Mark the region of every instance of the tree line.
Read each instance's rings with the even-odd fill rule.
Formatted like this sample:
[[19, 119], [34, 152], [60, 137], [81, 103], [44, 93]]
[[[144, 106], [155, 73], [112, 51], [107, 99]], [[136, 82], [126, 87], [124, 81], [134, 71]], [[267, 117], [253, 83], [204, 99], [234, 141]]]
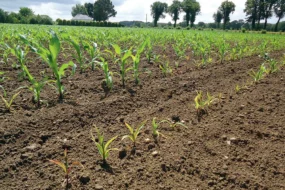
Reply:
[[25, 7], [21, 7], [18, 14], [13, 12], [10, 13], [0, 8], [0, 23], [6, 23], [25, 24], [35, 24], [52, 25], [53, 23], [53, 19], [46, 15], [35, 15], [31, 8]]
[[86, 26], [103, 27], [122, 27], [124, 26], [119, 23], [107, 22], [106, 21], [102, 22], [89, 22], [73, 20], [57, 19], [56, 22], [58, 25], [69, 26]]
[[[275, 31], [277, 31], [279, 22], [285, 15], [285, 0], [246, 0], [245, 7], [244, 11], [247, 17], [246, 21], [251, 23], [251, 29], [254, 30], [260, 29], [261, 27], [260, 21], [264, 20], [263, 29], [267, 29], [267, 23], [268, 19], [275, 15], [278, 19], [278, 20], [275, 26]], [[199, 2], [195, 0], [185, 0], [181, 1], [177, 0], [173, 0], [172, 4], [169, 6], [165, 3], [158, 1], [154, 2], [151, 6], [151, 14], [153, 18], [154, 26], [157, 26], [158, 20], [161, 18], [165, 18], [165, 13], [169, 14], [174, 22], [174, 27], [176, 27], [177, 22], [181, 13], [184, 12], [185, 14], [183, 19], [186, 23], [186, 26], [189, 26], [189, 21], [192, 28], [196, 19], [196, 16], [200, 14], [201, 7]], [[222, 21], [223, 21], [223, 29], [225, 29], [230, 22], [230, 14], [234, 13], [236, 5], [232, 1], [226, 0], [221, 3], [221, 4], [216, 13], [213, 14], [213, 18], [219, 29]]]
[[[246, 18], [243, 27], [247, 26], [250, 22], [248, 29], [254, 30], [267, 29], [268, 23], [268, 19], [274, 16], [278, 18], [274, 30], [277, 31], [279, 27], [278, 26], [281, 20], [285, 15], [285, 0], [246, 0], [244, 12], [246, 13]], [[168, 6], [168, 4], [163, 2], [157, 1], [151, 5], [151, 12], [154, 27], [157, 26], [159, 19], [165, 18], [165, 14], [169, 14], [174, 22], [173, 26], [176, 27], [178, 21], [181, 13], [185, 13], [183, 18], [185, 25], [193, 27], [197, 16], [200, 14], [201, 8], [200, 3], [196, 0], [173, 0], [172, 4]], [[93, 3], [77, 4], [73, 7], [71, 13], [73, 17], [79, 14], [87, 15], [97, 22], [92, 24], [89, 23], [66, 21], [59, 19], [59, 25], [80, 25], [87, 26], [85, 25], [103, 26], [105, 22], [107, 27], [113, 25], [106, 22], [110, 17], [115, 17], [117, 13], [111, 0], [97, 0]], [[19, 13], [10, 12], [10, 13], [6, 12], [0, 8], [0, 23], [11, 23], [34, 24], [53, 24], [52, 19], [46, 15], [35, 15], [33, 11], [26, 7], [21, 7]], [[241, 24], [241, 20], [233, 22], [230, 22], [230, 15], [235, 12], [236, 5], [232, 1], [226, 0], [221, 3], [221, 4], [217, 11], [213, 15], [213, 19], [217, 26], [213, 27], [212, 23], [208, 23], [214, 28], [220, 28], [220, 24], [223, 22], [223, 29], [233, 28], [232, 25], [237, 26]], [[264, 20], [264, 24], [260, 22]], [[200, 26], [204, 23], [200, 22]]]

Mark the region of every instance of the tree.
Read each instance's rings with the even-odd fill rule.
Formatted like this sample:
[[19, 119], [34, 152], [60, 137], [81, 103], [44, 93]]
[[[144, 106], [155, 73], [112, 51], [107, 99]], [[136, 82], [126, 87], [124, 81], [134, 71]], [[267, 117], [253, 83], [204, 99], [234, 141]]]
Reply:
[[179, 15], [181, 11], [181, 2], [177, 0], [173, 0], [173, 2], [168, 8], [168, 12], [172, 18], [174, 22], [174, 27], [176, 27], [177, 21], [179, 19]]
[[275, 5], [274, 8], [274, 12], [278, 19], [278, 20], [275, 26], [275, 33], [278, 29], [278, 25], [281, 19], [284, 18], [285, 14], [285, 0], [278, 0]]
[[223, 15], [221, 11], [217, 11], [217, 13], [214, 13], [213, 17], [215, 22], [216, 24], [217, 22], [218, 28], [220, 28], [220, 24], [223, 18]]
[[251, 22], [252, 31], [253, 30], [255, 29], [255, 25], [256, 21], [258, 18], [258, 10], [261, 10], [259, 9], [260, 1], [262, 0], [247, 0], [245, 4], [245, 8], [244, 11], [246, 14], [248, 23], [249, 22]]
[[235, 4], [231, 1], [225, 0], [227, 1], [222, 2], [221, 6], [219, 7], [219, 11], [222, 13], [224, 22], [223, 24], [223, 28], [225, 31], [226, 25], [230, 20], [230, 16], [229, 15], [235, 11]]
[[12, 12], [8, 15], [7, 19], [7, 23], [19, 23], [20, 17], [20, 15], [16, 13]]
[[165, 3], [164, 3], [157, 1], [158, 2], [154, 2], [151, 6], [151, 14], [154, 20], [154, 27], [157, 27], [157, 23], [160, 18], [165, 18], [165, 15], [163, 13], [167, 11], [167, 9], [168, 5]]
[[266, 29], [267, 25], [267, 22], [268, 18], [272, 17], [272, 9], [274, 5], [277, 1], [278, 0], [264, 0], [264, 17], [265, 21], [264, 25], [264, 29]]
[[19, 11], [19, 15], [26, 18], [33, 16], [34, 16], [34, 14], [33, 10], [27, 7], [21, 7]]
[[72, 6], [72, 10], [71, 14], [73, 17], [77, 15], [78, 14], [80, 14], [87, 15], [87, 11], [84, 5], [76, 4], [73, 8]]
[[7, 15], [5, 11], [4, 10], [0, 8], [0, 23], [5, 23], [7, 19]]
[[196, 19], [196, 17], [200, 12], [200, 8], [201, 10], [200, 6], [199, 2], [198, 2], [195, 0], [184, 0], [182, 3], [182, 8], [185, 13], [186, 13], [185, 18], [187, 27], [188, 25], [189, 27], [189, 22], [191, 22], [191, 26], [192, 28]]
[[265, 10], [264, 9], [265, 0], [259, 0], [257, 10], [257, 26], [254, 28], [258, 30], [260, 29], [260, 21], [264, 19]]
[[94, 18], [94, 4], [90, 3], [85, 3], [84, 6], [86, 10], [89, 17]]
[[38, 22], [39, 24], [48, 25], [53, 25], [53, 21], [52, 18], [47, 15], [38, 15], [37, 18], [38, 18]]
[[114, 8], [114, 7], [113, 3], [109, 0], [97, 0], [94, 4], [94, 20], [101, 22], [102, 21], [106, 21], [111, 17], [115, 17], [117, 13]]
[[198, 27], [203, 28], [207, 27], [205, 26], [207, 25], [203, 22], [198, 22], [197, 26], [198, 24]]

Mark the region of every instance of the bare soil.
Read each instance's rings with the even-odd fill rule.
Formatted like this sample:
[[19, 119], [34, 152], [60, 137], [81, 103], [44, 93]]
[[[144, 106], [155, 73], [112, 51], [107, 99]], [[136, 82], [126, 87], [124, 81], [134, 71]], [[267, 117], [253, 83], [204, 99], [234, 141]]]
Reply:
[[[198, 68], [192, 64], [181, 62], [177, 69], [172, 62], [173, 72], [164, 78], [157, 64], [149, 64], [143, 59], [142, 70], [147, 71], [141, 74], [141, 84], [137, 87], [131, 79], [127, 80], [127, 85], [124, 90], [116, 77], [113, 91], [105, 98], [101, 83], [103, 76], [101, 71], [97, 70], [93, 72], [89, 70], [82, 74], [77, 73], [73, 76], [68, 76], [63, 80], [66, 90], [64, 103], [57, 102], [57, 95], [54, 89], [47, 85], [41, 96], [45, 101], [39, 109], [32, 102], [32, 93], [23, 89], [20, 95], [15, 101], [14, 112], [6, 113], [2, 104], [0, 108], [0, 189], [7, 190], [41, 190], [64, 189], [62, 185], [64, 174], [59, 167], [50, 163], [49, 159], [63, 160], [63, 149], [68, 148], [69, 161], [80, 161], [84, 166], [84, 170], [77, 168], [73, 169], [70, 189], [115, 189], [145, 190], [160, 189], [166, 190], [215, 189], [265, 189], [276, 190], [285, 189], [285, 91], [284, 68], [277, 72], [269, 75], [258, 83], [252, 85], [247, 89], [235, 92], [236, 84], [242, 85], [252, 80], [248, 73], [252, 69], [257, 69], [264, 60], [254, 55], [243, 60], [210, 65], [206, 68]], [[103, 132], [106, 139], [119, 136], [110, 146], [121, 150], [111, 152], [108, 161], [108, 167], [102, 165], [101, 158], [89, 133], [94, 124]], [[222, 92], [222, 98], [215, 102], [199, 122], [196, 115], [194, 100], [197, 90], [208, 92], [217, 97]], [[178, 126], [174, 130], [166, 124], [161, 124], [160, 131], [163, 135], [156, 144], [151, 134], [151, 120], [155, 117], [159, 120], [166, 119], [183, 122], [188, 128]], [[145, 120], [149, 120], [139, 136], [135, 154], [131, 154], [132, 142], [126, 139], [121, 141], [122, 136], [128, 134], [128, 130], [124, 125], [125, 121], [135, 127]], [[10, 97], [14, 89], [29, 84], [27, 81], [18, 81], [17, 76], [18, 71], [1, 66], [10, 80], [3, 83]], [[47, 66], [35, 59], [28, 66], [33, 74], [40, 78], [40, 71], [46, 70], [50, 74]], [[275, 58], [282, 57], [282, 51], [270, 54]], [[148, 137], [151, 142], [145, 142]]]

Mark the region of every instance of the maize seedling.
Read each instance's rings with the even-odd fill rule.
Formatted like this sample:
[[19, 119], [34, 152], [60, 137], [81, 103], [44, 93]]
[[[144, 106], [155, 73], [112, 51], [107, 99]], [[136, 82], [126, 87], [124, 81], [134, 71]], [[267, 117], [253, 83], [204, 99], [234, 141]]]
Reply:
[[84, 168], [82, 164], [81, 163], [77, 161], [73, 162], [70, 165], [68, 162], [67, 149], [65, 149], [64, 152], [64, 162], [62, 162], [55, 160], [49, 160], [50, 162], [55, 164], [59, 166], [63, 169], [64, 173], [65, 180], [63, 184], [64, 185], [65, 183], [65, 189], [67, 190], [69, 187], [70, 183], [69, 176], [71, 172], [73, 166], [82, 166], [80, 167]]
[[133, 147], [136, 147], [137, 138], [141, 130], [144, 126], [146, 122], [145, 120], [143, 123], [139, 125], [140, 126], [136, 128], [138, 129], [135, 129], [127, 123], [125, 123], [125, 125], [129, 130], [130, 134], [126, 135], [125, 134], [122, 138], [123, 141], [125, 138], [129, 138], [133, 143]]
[[7, 94], [5, 90], [1, 85], [0, 88], [2, 88], [3, 92], [3, 96], [1, 95], [0, 94], [1, 99], [5, 106], [5, 108], [8, 112], [12, 112], [12, 104], [15, 102], [13, 101], [17, 98], [16, 97], [22, 92], [20, 91], [16, 93], [8, 100], [6, 98]]
[[110, 144], [119, 136], [116, 136], [112, 138], [108, 141], [105, 144], [104, 139], [104, 137], [102, 133], [100, 133], [99, 129], [95, 126], [94, 125], [97, 135], [98, 139], [98, 143], [96, 140], [94, 136], [93, 137], [93, 133], [92, 129], [90, 130], [91, 138], [94, 142], [98, 150], [100, 155], [101, 155], [103, 162], [103, 164], [106, 164], [107, 162], [106, 160], [109, 156], [110, 151], [117, 150], [119, 149], [115, 148], [109, 148]]

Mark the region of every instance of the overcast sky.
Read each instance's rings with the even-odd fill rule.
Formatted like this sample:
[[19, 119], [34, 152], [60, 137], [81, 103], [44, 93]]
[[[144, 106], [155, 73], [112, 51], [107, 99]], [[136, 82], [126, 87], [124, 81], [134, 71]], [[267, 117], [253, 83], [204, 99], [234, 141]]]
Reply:
[[[90, 2], [94, 3], [96, 0], [0, 0], [0, 7], [6, 11], [18, 12], [20, 7], [28, 7], [32, 9], [36, 14], [48, 15], [55, 20], [58, 18], [65, 19], [72, 19], [71, 10], [74, 5], [78, 3], [83, 4], [86, 2]], [[117, 12], [117, 16], [114, 18], [110, 18], [110, 21], [115, 21], [113, 22], [129, 20], [130, 21], [136, 20], [137, 21], [146, 21], [146, 15], [148, 15], [148, 22], [152, 21], [150, 13], [150, 5], [157, 0], [112, 0], [113, 3]], [[218, 8], [223, 0], [198, 0], [201, 6], [201, 11], [200, 15], [198, 15], [195, 23], [202, 21], [207, 23], [213, 21], [212, 15]], [[245, 18], [243, 11], [246, 0], [232, 0], [236, 5], [236, 11], [231, 16], [231, 21]], [[166, 19], [162, 19], [158, 22], [167, 22], [171, 21], [171, 17], [167, 15]], [[173, 0], [160, 0], [162, 2], [166, 2], [169, 6]], [[268, 21], [271, 23], [276, 23], [277, 19], [274, 17]], [[183, 14], [180, 16], [182, 21]]]

